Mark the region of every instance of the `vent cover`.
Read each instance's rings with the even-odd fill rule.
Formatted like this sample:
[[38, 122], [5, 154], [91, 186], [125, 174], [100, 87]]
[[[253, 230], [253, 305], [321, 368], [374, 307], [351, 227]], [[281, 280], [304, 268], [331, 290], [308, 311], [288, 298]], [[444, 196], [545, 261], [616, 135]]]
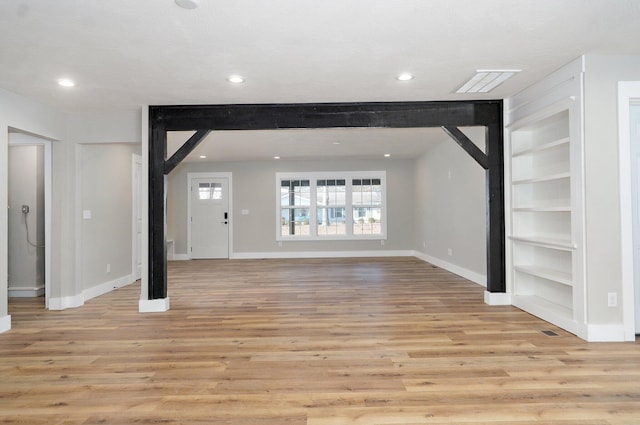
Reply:
[[476, 70], [476, 74], [472, 77], [457, 90], [456, 93], [486, 93], [492, 90], [517, 73], [522, 71], [518, 69], [504, 69], [502, 70]]

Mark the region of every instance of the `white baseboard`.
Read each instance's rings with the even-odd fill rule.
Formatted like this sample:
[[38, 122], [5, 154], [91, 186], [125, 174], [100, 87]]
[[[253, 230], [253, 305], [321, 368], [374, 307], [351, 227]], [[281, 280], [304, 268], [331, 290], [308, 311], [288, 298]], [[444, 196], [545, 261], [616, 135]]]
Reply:
[[13, 286], [8, 288], [8, 297], [11, 298], [36, 297], [43, 296], [45, 293], [45, 288], [43, 284], [39, 286], [25, 287], [19, 287]]
[[128, 285], [136, 281], [133, 275], [124, 276], [111, 281], [106, 282], [84, 290], [83, 293], [84, 301], [91, 299], [120, 288]]
[[587, 326], [587, 335], [586, 340], [589, 342], [621, 342], [625, 341], [625, 333], [624, 324], [601, 325], [589, 324]]
[[275, 252], [237, 252], [230, 255], [230, 259], [277, 259], [300, 258], [342, 258], [365, 257], [391, 257], [414, 256], [415, 251], [409, 250], [376, 250], [372, 251], [297, 251]]
[[190, 256], [186, 254], [181, 253], [177, 253], [173, 255], [173, 261], [185, 261], [190, 260]]
[[84, 303], [84, 298], [83, 294], [78, 294], [73, 296], [57, 297], [50, 297], [48, 305], [49, 310], [63, 310], [69, 308], [76, 308], [82, 306]]
[[507, 305], [512, 305], [511, 294], [505, 293], [493, 293], [485, 290], [484, 297], [484, 303], [492, 306]]
[[49, 300], [49, 310], [61, 310], [69, 308], [76, 308], [82, 306], [86, 301], [114, 290], [125, 286], [135, 282], [134, 275], [128, 275], [95, 286], [84, 290], [79, 294], [73, 296], [59, 297], [51, 297]]
[[11, 328], [11, 316], [9, 315], [3, 316], [5, 317], [0, 318], [0, 333], [6, 332], [10, 330]]
[[164, 312], [170, 310], [170, 301], [169, 297], [163, 299], [145, 300], [139, 300], [139, 313], [145, 313]]
[[486, 276], [457, 265], [448, 262], [421, 252], [419, 251], [414, 251], [412, 255], [420, 259], [469, 280], [482, 286], [486, 287]]

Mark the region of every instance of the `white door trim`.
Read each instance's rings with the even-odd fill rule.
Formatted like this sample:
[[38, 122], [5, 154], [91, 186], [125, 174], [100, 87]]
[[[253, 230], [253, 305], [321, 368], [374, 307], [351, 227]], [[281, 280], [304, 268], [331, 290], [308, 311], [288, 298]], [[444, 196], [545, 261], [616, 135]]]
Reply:
[[636, 332], [635, 325], [635, 302], [633, 239], [632, 192], [633, 188], [631, 170], [630, 105], [640, 101], [640, 81], [618, 82], [618, 133], [619, 155], [620, 200], [621, 222], [621, 234], [622, 300], [624, 335], [625, 341], [634, 341]]
[[233, 203], [232, 174], [231, 172], [198, 172], [196, 173], [187, 173], [187, 242], [187, 251], [186, 255], [188, 259], [191, 259], [191, 249], [192, 245], [191, 240], [192, 229], [190, 217], [191, 217], [191, 188], [193, 179], [202, 178], [224, 178], [228, 179], [229, 218], [229, 258], [232, 258], [233, 254]]
[[[136, 272], [137, 268], [136, 248], [137, 249], [136, 243], [137, 231], [137, 209], [136, 200], [142, 205], [142, 175], [140, 177], [140, 185], [136, 185], [136, 169], [139, 164], [142, 173], [142, 155], [132, 154], [132, 175], [131, 173], [132, 181], [132, 275], [135, 280], [141, 279], [141, 270], [139, 276]], [[142, 260], [142, 246], [138, 255], [140, 255], [140, 260]], [[142, 208], [141, 209], [140, 213], [142, 214]]]
[[45, 231], [45, 308], [49, 309], [49, 303], [51, 292], [51, 244], [52, 210], [52, 152], [51, 141], [46, 139], [17, 132], [13, 132], [9, 134], [9, 146], [16, 146], [21, 145], [25, 146], [42, 145], [44, 148], [44, 177]]

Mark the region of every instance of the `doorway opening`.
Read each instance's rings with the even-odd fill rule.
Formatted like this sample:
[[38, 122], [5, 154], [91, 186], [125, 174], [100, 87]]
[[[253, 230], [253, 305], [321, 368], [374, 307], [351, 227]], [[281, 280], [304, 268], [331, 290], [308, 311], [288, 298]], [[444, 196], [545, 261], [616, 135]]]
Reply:
[[8, 291], [9, 298], [33, 297], [43, 297], [45, 307], [49, 308], [51, 251], [50, 247], [51, 231], [51, 141], [11, 130], [9, 135], [8, 176]]

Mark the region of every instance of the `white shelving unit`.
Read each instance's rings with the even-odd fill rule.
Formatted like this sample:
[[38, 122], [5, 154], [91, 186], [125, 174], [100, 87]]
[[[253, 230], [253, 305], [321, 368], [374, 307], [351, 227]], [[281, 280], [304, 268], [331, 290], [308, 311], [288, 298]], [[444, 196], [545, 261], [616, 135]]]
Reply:
[[554, 77], [510, 100], [513, 112], [508, 128], [509, 140], [508, 157], [509, 227], [509, 257], [507, 274], [511, 284], [511, 297], [513, 305], [576, 334], [582, 333], [584, 319], [584, 286], [582, 180], [581, 89], [581, 73]]

